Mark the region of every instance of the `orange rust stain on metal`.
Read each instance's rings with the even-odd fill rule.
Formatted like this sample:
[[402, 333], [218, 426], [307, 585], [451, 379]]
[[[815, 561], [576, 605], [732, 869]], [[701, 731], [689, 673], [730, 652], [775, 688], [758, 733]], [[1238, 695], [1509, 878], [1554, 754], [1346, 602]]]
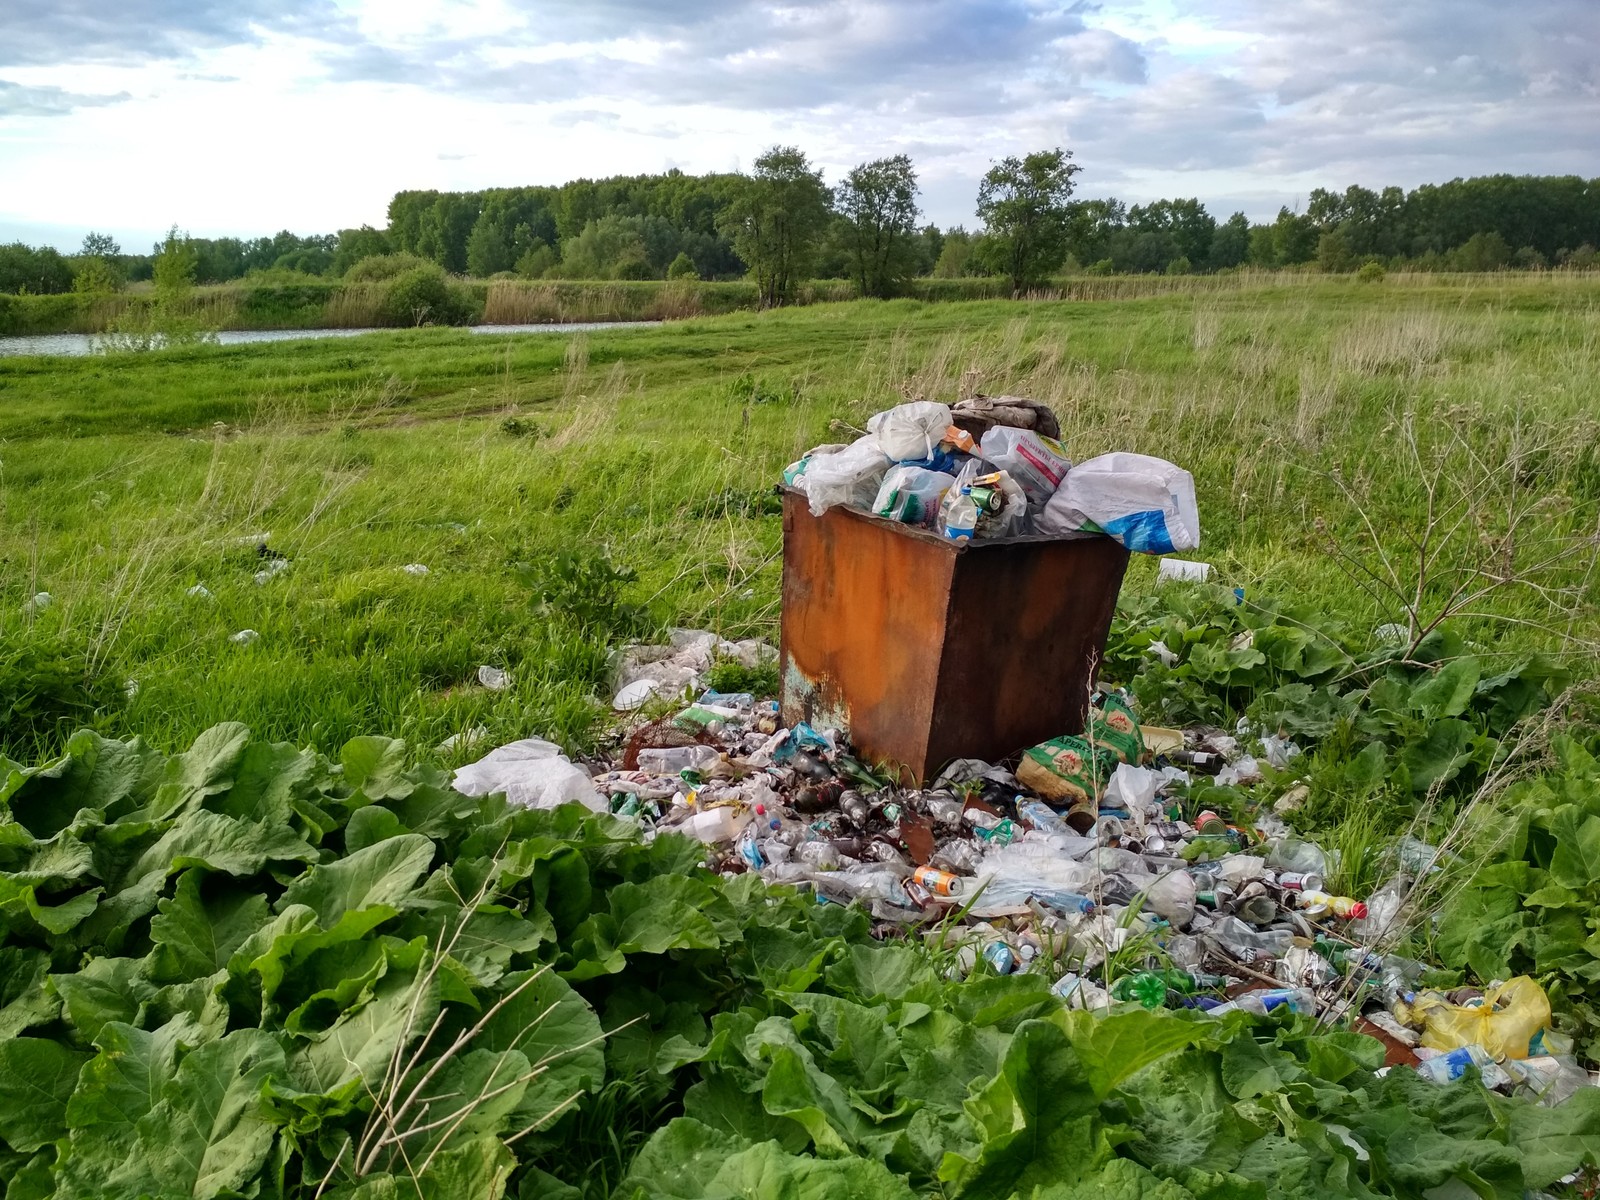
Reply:
[[1068, 541], [1029, 537], [957, 545], [931, 533], [839, 507], [813, 519], [801, 494], [786, 489], [782, 641], [783, 719], [846, 726], [857, 748], [868, 760], [898, 763], [910, 780], [926, 781], [953, 757], [1003, 758], [1050, 736], [1082, 730], [1088, 697], [1128, 558], [1126, 550], [1105, 537]]

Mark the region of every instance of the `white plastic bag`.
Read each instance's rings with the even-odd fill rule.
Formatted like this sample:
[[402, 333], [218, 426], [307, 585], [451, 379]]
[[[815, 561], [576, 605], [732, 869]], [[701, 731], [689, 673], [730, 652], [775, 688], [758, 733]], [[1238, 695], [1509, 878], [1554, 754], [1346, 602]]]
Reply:
[[1070, 469], [1063, 484], [1046, 505], [1037, 523], [1040, 532], [1058, 536], [1079, 531], [1107, 534], [1132, 551], [1159, 554], [1198, 548], [1200, 536], [1199, 517], [1192, 474], [1167, 461], [1144, 455], [1118, 452], [1095, 457]]
[[900, 405], [874, 415], [868, 422], [868, 432], [876, 436], [884, 452], [896, 462], [917, 462], [931, 458], [951, 423], [951, 411], [947, 405], [929, 401], [918, 401]]
[[876, 438], [869, 435], [834, 453], [814, 453], [795, 485], [806, 492], [812, 516], [820, 516], [830, 508], [843, 505], [866, 509], [872, 505], [890, 462]]
[[1024, 491], [1030, 508], [1035, 515], [1058, 490], [1072, 464], [1061, 444], [1053, 439], [1043, 437], [1033, 431], [996, 425], [984, 433], [980, 445], [983, 458], [997, 469], [1005, 471]]
[[872, 507], [877, 515], [908, 524], [931, 526], [936, 523], [943, 495], [957, 481], [953, 475], [913, 466], [895, 466], [887, 472]]
[[478, 761], [456, 769], [452, 786], [461, 794], [477, 797], [503, 791], [509, 803], [530, 808], [553, 808], [563, 803], [575, 801], [596, 812], [607, 812], [607, 806], [585, 771], [567, 759], [558, 746], [538, 738], [529, 738], [499, 747]]

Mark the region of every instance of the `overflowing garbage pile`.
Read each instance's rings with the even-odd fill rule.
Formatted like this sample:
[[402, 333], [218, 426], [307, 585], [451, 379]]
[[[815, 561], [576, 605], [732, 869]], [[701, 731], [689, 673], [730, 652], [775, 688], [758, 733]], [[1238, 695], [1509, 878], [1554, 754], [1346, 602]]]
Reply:
[[840, 504], [935, 532], [954, 541], [1034, 535], [1066, 537], [1106, 534], [1133, 551], [1160, 554], [1195, 548], [1200, 540], [1193, 476], [1168, 461], [1140, 454], [1110, 453], [1074, 465], [1059, 439], [1059, 421], [1048, 407], [1016, 397], [974, 397], [952, 407], [932, 401], [912, 401], [873, 415], [866, 434], [850, 444], [818, 446], [784, 471], [784, 482], [804, 493], [815, 517]]
[[[1594, 1082], [1554, 1030], [1546, 994], [1529, 978], [1445, 994], [1422, 986], [1427, 964], [1391, 953], [1411, 884], [1437, 867], [1435, 848], [1407, 839], [1393, 849], [1393, 877], [1370, 897], [1337, 896], [1325, 886], [1338, 870], [1334, 855], [1293, 832], [1275, 809], [1238, 821], [1196, 807], [1187, 795], [1198, 781], [1252, 784], [1267, 766], [1291, 763], [1299, 747], [1278, 737], [1205, 727], [1177, 730], [1141, 725], [1125, 694], [1100, 691], [1085, 736], [1054, 738], [1009, 763], [954, 761], [929, 788], [903, 787], [858, 760], [841, 731], [781, 726], [775, 700], [696, 689], [712, 657], [733, 656], [753, 665], [773, 655], [758, 643], [728, 643], [707, 632], [675, 631], [672, 645], [633, 649], [624, 663], [618, 705], [637, 704], [641, 679], [667, 680], [661, 696], [698, 695], [677, 712], [634, 724], [611, 756], [574, 764], [549, 742], [516, 742], [457, 772], [457, 787], [472, 794], [503, 789], [516, 802], [543, 807], [573, 800], [638, 821], [644, 837], [675, 831], [704, 842], [712, 868], [807, 890], [821, 903], [863, 904], [884, 936], [920, 937], [952, 952], [955, 972], [1045, 973], [1069, 1005], [1095, 1011], [1121, 1004], [1264, 1013], [1281, 1009], [1350, 1024], [1385, 1043], [1389, 1062], [1444, 1083], [1476, 1065], [1489, 1085], [1533, 1092], [1551, 1104]], [[1291, 787], [1273, 808], [1290, 811], [1305, 793]]]

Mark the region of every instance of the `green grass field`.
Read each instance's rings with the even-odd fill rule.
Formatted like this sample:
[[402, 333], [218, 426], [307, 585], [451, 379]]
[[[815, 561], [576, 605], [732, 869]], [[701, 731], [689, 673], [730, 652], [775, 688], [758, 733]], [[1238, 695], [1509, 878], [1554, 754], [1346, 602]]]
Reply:
[[[95, 707], [103, 729], [176, 748], [218, 720], [238, 719], [262, 735], [331, 748], [362, 732], [383, 731], [423, 747], [485, 723], [495, 737], [547, 734], [577, 746], [593, 734], [607, 651], [616, 638], [652, 625], [693, 624], [776, 637], [781, 529], [767, 493], [785, 465], [814, 443], [847, 440], [869, 415], [905, 396], [1018, 393], [1047, 401], [1058, 411], [1075, 459], [1122, 448], [1169, 457], [1197, 475], [1205, 538], [1198, 556], [1256, 598], [1299, 599], [1352, 621], [1406, 621], [1403, 598], [1425, 623], [1460, 579], [1501, 579], [1465, 609], [1462, 626], [1486, 652], [1539, 649], [1590, 659], [1595, 641], [1593, 515], [1600, 496], [1600, 279], [1507, 277], [1448, 284], [1264, 279], [1254, 288], [1100, 302], [839, 303], [586, 336], [486, 337], [438, 330], [89, 359], [0, 359], [0, 642], [15, 674], [49, 660], [68, 681], [99, 680], [73, 702]], [[40, 752], [90, 712], [71, 710], [56, 729], [44, 700], [0, 748], [19, 758]], [[509, 668], [515, 686], [501, 695], [470, 684], [480, 662]], [[258, 533], [292, 566], [258, 586]], [[1124, 592], [1153, 588], [1154, 560], [1138, 560]], [[638, 578], [630, 584], [583, 574], [603, 559]], [[261, 637], [248, 647], [228, 637], [248, 627]], [[25, 611], [35, 592], [55, 602]]]
[[[1411, 831], [1444, 851], [1373, 946], [1431, 964], [1424, 989], [1532, 977], [1553, 1005], [1547, 1042], [1600, 1063], [1600, 737], [1589, 692], [1596, 677], [1600, 280], [1320, 281], [1300, 277], [1221, 290], [1091, 301], [835, 304], [594, 334], [488, 337], [444, 330], [83, 359], [0, 359], [0, 1190], [10, 1197], [270, 1196], [288, 1200], [876, 1197], [1017, 1200], [1086, 1196], [1593, 1196], [1600, 1166], [1600, 1088], [1584, 1087], [1556, 1108], [1486, 1092], [1475, 1071], [1445, 1088], [1397, 1065], [1337, 1016], [1070, 1009], [1048, 989], [1068, 972], [1120, 977], [1178, 960], [1170, 926], [1150, 925], [1091, 967], [1095, 936], [1039, 918], [1040, 955], [1003, 977], [976, 956], [994, 929], [887, 936], [857, 907], [702, 869], [703, 845], [570, 805], [544, 812], [456, 794], [435, 745], [480, 724], [496, 742], [540, 733], [580, 749], [604, 735], [612, 651], [677, 623], [776, 637], [781, 540], [771, 484], [811, 444], [843, 440], [901, 397], [1017, 392], [1052, 403], [1076, 459], [1119, 448], [1164, 455], [1195, 471], [1214, 587], [1158, 586], [1154, 559], [1132, 564], [1105, 663], [1152, 722], [1252, 721], [1300, 740], [1305, 752], [1245, 789], [1199, 778], [1171, 802], [1252, 823], [1292, 788], [1306, 797], [1293, 825], [1329, 850], [1329, 887], [1375, 901], [1395, 871], [1391, 839]], [[476, 685], [480, 663], [510, 670], [504, 693]], [[1351, 972], [1322, 991], [1361, 994], [1364, 951]]]

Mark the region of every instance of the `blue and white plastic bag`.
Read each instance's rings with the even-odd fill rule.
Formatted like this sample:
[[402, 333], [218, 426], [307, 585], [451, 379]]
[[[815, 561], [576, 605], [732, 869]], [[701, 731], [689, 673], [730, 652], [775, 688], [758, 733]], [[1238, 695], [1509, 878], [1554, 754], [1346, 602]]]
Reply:
[[1050, 499], [1037, 521], [1038, 532], [1055, 536], [1079, 533], [1105, 533], [1132, 551], [1157, 555], [1199, 548], [1200, 525], [1193, 477], [1189, 472], [1165, 460], [1140, 454], [1116, 452], [1093, 458], [1070, 469], [1063, 484]]

